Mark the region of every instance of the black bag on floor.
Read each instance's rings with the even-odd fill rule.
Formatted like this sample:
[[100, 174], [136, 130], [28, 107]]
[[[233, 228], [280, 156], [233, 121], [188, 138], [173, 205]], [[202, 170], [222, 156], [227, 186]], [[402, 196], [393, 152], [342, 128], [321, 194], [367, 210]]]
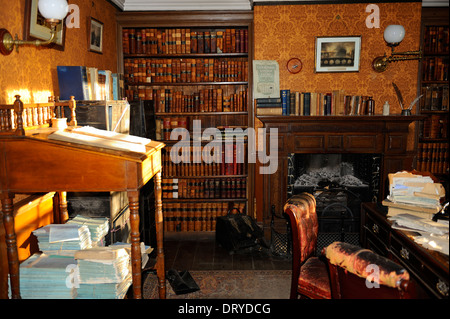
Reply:
[[[217, 217], [216, 226], [216, 242], [231, 253], [231, 254], [239, 250], [255, 246], [260, 244], [264, 244], [263, 231], [251, 217], [245, 214], [241, 214], [239, 210], [233, 207], [226, 216]], [[231, 214], [232, 210], [237, 210], [238, 214]]]
[[167, 273], [167, 278], [172, 288], [176, 295], [185, 294], [193, 292], [200, 290], [199, 286], [197, 284], [188, 271], [181, 271], [179, 272], [173, 269], [169, 269]]

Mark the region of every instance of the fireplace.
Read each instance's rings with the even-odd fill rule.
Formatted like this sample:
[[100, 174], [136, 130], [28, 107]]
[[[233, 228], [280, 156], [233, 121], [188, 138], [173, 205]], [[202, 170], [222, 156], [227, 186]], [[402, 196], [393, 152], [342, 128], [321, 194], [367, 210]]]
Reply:
[[318, 217], [319, 229], [317, 249], [319, 253], [323, 248], [335, 241], [343, 241], [359, 246], [360, 220], [360, 208], [362, 202], [377, 201], [379, 193], [380, 166], [381, 154], [305, 154], [291, 153], [288, 158], [287, 191], [287, 197], [304, 192], [312, 193], [316, 200], [316, 209]]
[[[415, 133], [409, 131], [415, 121], [423, 120], [422, 116], [401, 116], [397, 115], [383, 116], [375, 115], [373, 116], [261, 116], [257, 118], [268, 131], [272, 128], [276, 128], [279, 133], [275, 136], [266, 135], [268, 140], [276, 138], [278, 147], [278, 170], [272, 174], [259, 174], [257, 162], [255, 172], [256, 218], [269, 230], [272, 217], [272, 205], [278, 216], [282, 212], [284, 204], [292, 193], [301, 190], [295, 188], [295, 181], [302, 170], [306, 171], [307, 167], [316, 168], [326, 163], [340, 162], [345, 163], [351, 162], [353, 167], [343, 164], [338, 171], [345, 176], [350, 171], [354, 172], [352, 176], [347, 179], [359, 178], [365, 186], [358, 197], [360, 201], [380, 201], [384, 199], [387, 193], [387, 178], [389, 173], [394, 173], [401, 170], [412, 170], [416, 151], [413, 144], [407, 149], [409, 137]], [[327, 195], [329, 198], [333, 196], [346, 197], [347, 206], [358, 205], [353, 197], [354, 189], [346, 184], [340, 184], [335, 181], [322, 181], [315, 186], [305, 186], [309, 191], [316, 192], [323, 191], [319, 187], [335, 193]], [[357, 224], [349, 220], [344, 223], [344, 229], [352, 230]], [[322, 224], [322, 229], [327, 229], [331, 223], [324, 220]], [[340, 194], [338, 190], [344, 186], [344, 190]], [[354, 214], [352, 209], [353, 218], [360, 218]], [[338, 203], [331, 206], [337, 209]], [[340, 208], [339, 215], [345, 210]], [[332, 172], [326, 172], [334, 176]]]

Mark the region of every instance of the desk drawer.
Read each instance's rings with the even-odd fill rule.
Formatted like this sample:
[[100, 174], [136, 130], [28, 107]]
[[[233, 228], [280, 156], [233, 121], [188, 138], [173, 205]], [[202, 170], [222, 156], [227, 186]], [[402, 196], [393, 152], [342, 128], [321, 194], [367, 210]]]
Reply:
[[430, 266], [403, 244], [402, 240], [392, 233], [391, 242], [391, 247], [392, 253], [414, 277], [428, 288], [430, 292], [431, 292], [439, 298], [448, 298], [449, 286], [448, 278], [443, 274], [441, 275], [434, 271]]
[[388, 246], [389, 244], [389, 231], [386, 226], [381, 223], [374, 218], [369, 214], [367, 214], [367, 217], [365, 222], [365, 226], [367, 233], [373, 235], [370, 237], [374, 237], [378, 239], [384, 246]]

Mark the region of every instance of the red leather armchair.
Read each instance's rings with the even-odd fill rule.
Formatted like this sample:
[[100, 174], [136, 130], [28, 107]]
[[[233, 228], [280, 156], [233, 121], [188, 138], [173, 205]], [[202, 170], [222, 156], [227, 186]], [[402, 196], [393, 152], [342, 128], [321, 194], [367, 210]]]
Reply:
[[326, 257], [330, 273], [332, 299], [404, 299], [417, 298], [415, 287], [413, 283], [410, 279], [409, 274], [404, 268], [390, 260], [367, 249], [341, 242], [334, 242], [323, 249], [323, 253]]
[[331, 293], [329, 277], [326, 263], [313, 255], [316, 249], [318, 229], [318, 221], [316, 211], [316, 202], [314, 196], [308, 193], [304, 193], [295, 195], [288, 199], [284, 207], [284, 212], [289, 217], [292, 233], [293, 264], [290, 299], [297, 299], [299, 295], [314, 299], [331, 299]]

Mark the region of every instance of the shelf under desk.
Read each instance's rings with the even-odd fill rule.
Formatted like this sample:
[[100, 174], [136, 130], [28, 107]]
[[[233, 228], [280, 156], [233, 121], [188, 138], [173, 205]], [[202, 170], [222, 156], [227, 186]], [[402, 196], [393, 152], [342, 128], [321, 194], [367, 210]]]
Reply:
[[[48, 137], [55, 129], [28, 130], [24, 136], [0, 136], [0, 148], [2, 156], [0, 160], [0, 192], [4, 217], [11, 289], [13, 298], [20, 298], [19, 271], [19, 264], [14, 226], [13, 205], [14, 193], [28, 193], [57, 191], [63, 194], [67, 192], [86, 192], [127, 191], [130, 209], [132, 278], [134, 298], [142, 298], [140, 241], [139, 224], [139, 189], [155, 176], [155, 193], [156, 209], [155, 213], [157, 245], [157, 260], [156, 267], [159, 284], [159, 295], [161, 299], [165, 298], [165, 278], [163, 244], [162, 187], [161, 186], [161, 150], [165, 145], [159, 142], [152, 141], [146, 145], [146, 153], [141, 153], [115, 150], [67, 142], [51, 140]], [[63, 195], [59, 211], [63, 216], [62, 220], [67, 220], [67, 204]]]

